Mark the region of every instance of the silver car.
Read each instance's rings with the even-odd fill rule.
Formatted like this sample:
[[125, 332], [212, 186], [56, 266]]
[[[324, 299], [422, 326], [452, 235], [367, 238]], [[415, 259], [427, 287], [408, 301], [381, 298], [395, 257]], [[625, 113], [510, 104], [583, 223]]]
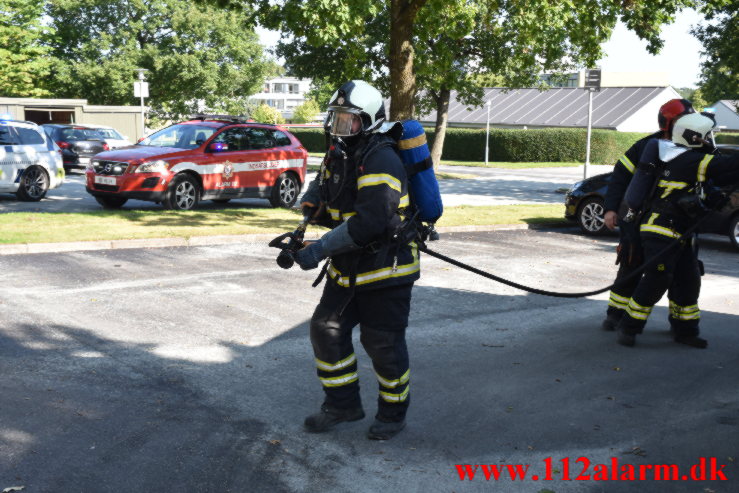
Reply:
[[65, 176], [60, 148], [34, 123], [0, 118], [0, 193], [15, 193], [19, 200], [30, 201], [39, 201], [44, 197], [49, 189], [58, 187], [63, 183]]

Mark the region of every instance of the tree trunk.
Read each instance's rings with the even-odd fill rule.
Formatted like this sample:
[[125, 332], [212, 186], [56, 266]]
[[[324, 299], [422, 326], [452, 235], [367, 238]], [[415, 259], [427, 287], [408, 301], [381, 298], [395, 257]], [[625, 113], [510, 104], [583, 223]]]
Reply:
[[415, 73], [413, 68], [414, 52], [412, 42], [414, 22], [419, 9], [425, 4], [427, 0], [391, 0], [390, 54], [390, 95], [391, 99], [390, 120], [397, 120], [414, 118], [414, 100], [416, 89]]
[[448, 111], [451, 89], [442, 88], [436, 101], [437, 105], [436, 111], [437, 111], [435, 127], [435, 136], [431, 151], [431, 155], [432, 161], [435, 167], [439, 166], [441, 160], [447, 125], [448, 117]]

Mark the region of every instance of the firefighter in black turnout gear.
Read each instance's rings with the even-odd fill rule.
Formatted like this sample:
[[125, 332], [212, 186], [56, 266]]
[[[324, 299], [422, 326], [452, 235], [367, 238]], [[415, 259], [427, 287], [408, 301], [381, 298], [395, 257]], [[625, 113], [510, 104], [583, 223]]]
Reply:
[[[727, 156], [707, 154], [698, 150], [708, 143], [715, 123], [711, 118], [697, 113], [689, 113], [676, 119], [671, 130], [671, 140], [653, 139], [648, 143], [638, 166], [657, 170], [653, 183], [654, 191], [645, 207], [639, 227], [645, 258], [650, 260], [689, 230], [706, 211], [721, 205], [722, 197], [718, 194], [706, 194], [709, 181], [718, 187], [739, 184], [739, 155]], [[637, 333], [641, 333], [654, 306], [670, 287], [669, 317], [675, 341], [694, 347], [705, 348], [708, 342], [699, 336], [700, 311], [698, 305], [701, 272], [694, 248], [695, 235], [691, 235], [663, 253], [649, 265], [627, 304], [624, 315], [618, 323], [619, 343], [626, 346], [634, 346]], [[626, 203], [632, 202], [630, 188], [626, 193]]]
[[[692, 105], [687, 99], [672, 99], [660, 107], [658, 114], [658, 122], [660, 131], [639, 140], [630, 147], [614, 166], [613, 173], [606, 192], [604, 205], [605, 213], [604, 219], [606, 227], [613, 231], [618, 224], [620, 237], [616, 262], [619, 266], [616, 281], [626, 278], [634, 272], [645, 260], [639, 235], [638, 221], [622, 222], [617, 219], [627, 189], [635, 172], [641, 156], [648, 142], [653, 139], [668, 138], [672, 123], [680, 116], [694, 112]], [[629, 301], [640, 279], [638, 275], [627, 281], [614, 287], [610, 293], [607, 313], [602, 325], [603, 330], [613, 331], [626, 310]]]
[[412, 238], [402, 239], [404, 210], [409, 204], [407, 176], [395, 146], [402, 125], [386, 123], [382, 94], [364, 81], [350, 81], [341, 86], [333, 95], [329, 103], [326, 129], [331, 139], [331, 145], [316, 179], [310, 184], [301, 204], [306, 214], [313, 217], [313, 221], [333, 228], [318, 241], [309, 243], [296, 253], [296, 262], [304, 269], [315, 268], [324, 257], [329, 259], [324, 267], [327, 280], [321, 299], [311, 319], [310, 333], [318, 375], [326, 397], [319, 413], [306, 417], [305, 428], [311, 432], [327, 431], [339, 423], [364, 418], [364, 413], [360, 399], [356, 357], [352, 342], [352, 329], [359, 324], [361, 342], [372, 361], [379, 385], [378, 410], [367, 436], [372, 439], [389, 439], [404, 428], [409, 399], [409, 360], [405, 337], [413, 283], [421, 276], [418, 249]]

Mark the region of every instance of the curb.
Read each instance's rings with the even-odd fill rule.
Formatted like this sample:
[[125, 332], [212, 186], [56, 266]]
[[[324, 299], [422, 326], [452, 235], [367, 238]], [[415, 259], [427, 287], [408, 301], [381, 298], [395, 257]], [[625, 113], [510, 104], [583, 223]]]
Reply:
[[[261, 233], [259, 234], [229, 235], [197, 236], [187, 238], [183, 237], [140, 239], [67, 242], [53, 243], [35, 243], [0, 245], [0, 256], [47, 253], [58, 253], [84, 251], [148, 248], [187, 247], [250, 243], [267, 243], [277, 235], [276, 233], [268, 234]], [[483, 232], [488, 232], [514, 230], [538, 229], [548, 225], [511, 224], [509, 225], [455, 226], [437, 228], [438, 233]], [[306, 239], [317, 239], [322, 235], [319, 233], [306, 233]], [[547, 227], [563, 227], [565, 226], [550, 225]]]

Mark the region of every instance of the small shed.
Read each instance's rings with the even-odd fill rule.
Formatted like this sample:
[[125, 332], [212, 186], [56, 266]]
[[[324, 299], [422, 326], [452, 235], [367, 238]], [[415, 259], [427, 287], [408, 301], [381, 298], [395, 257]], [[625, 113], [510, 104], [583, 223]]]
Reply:
[[0, 97], [0, 114], [9, 114], [13, 119], [30, 121], [38, 124], [53, 123], [73, 123], [106, 125], [114, 128], [134, 142], [142, 137], [141, 108], [137, 106], [116, 106], [88, 105], [86, 99], [52, 99], [14, 98]]

